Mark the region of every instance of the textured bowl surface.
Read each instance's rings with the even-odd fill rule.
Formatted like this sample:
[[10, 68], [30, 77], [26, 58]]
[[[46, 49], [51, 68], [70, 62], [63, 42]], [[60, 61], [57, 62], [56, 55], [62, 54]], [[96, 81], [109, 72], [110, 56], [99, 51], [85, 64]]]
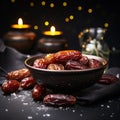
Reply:
[[88, 87], [94, 84], [99, 80], [103, 73], [106, 67], [108, 62], [104, 59], [100, 57], [91, 55], [86, 55], [89, 59], [93, 58], [100, 61], [103, 65], [101, 67], [97, 68], [81, 70], [51, 70], [43, 69], [32, 67], [34, 60], [36, 60], [38, 58], [43, 57], [42, 55], [40, 56], [36, 56], [27, 58], [25, 61], [25, 65], [30, 71], [32, 75], [36, 80], [36, 81], [41, 83], [45, 85], [47, 88], [51, 88], [55, 90], [66, 91], [80, 90]]

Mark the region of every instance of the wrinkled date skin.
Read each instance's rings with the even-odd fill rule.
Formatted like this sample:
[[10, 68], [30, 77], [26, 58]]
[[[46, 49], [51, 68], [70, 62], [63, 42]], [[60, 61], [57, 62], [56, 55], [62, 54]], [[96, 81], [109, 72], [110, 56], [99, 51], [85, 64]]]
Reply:
[[2, 91], [6, 94], [9, 94], [17, 91], [19, 88], [20, 83], [16, 80], [7, 80], [9, 81], [5, 81], [2, 85], [1, 87]]
[[66, 63], [65, 68], [65, 69], [70, 70], [81, 70], [89, 68], [88, 67], [81, 63], [77, 61], [70, 60]]
[[102, 66], [102, 63], [95, 59], [89, 59], [89, 68], [97, 68]]
[[82, 56], [79, 60], [80, 63], [86, 65], [88, 65], [89, 61], [88, 57], [86, 56]]
[[47, 67], [47, 64], [44, 58], [38, 58], [40, 59], [36, 59], [33, 64], [33, 67], [44, 69], [48, 68]]
[[42, 85], [36, 84], [33, 89], [32, 92], [32, 97], [34, 100], [38, 100], [42, 99], [46, 91], [44, 87]]
[[22, 79], [20, 83], [20, 87], [24, 89], [28, 89], [33, 88], [36, 83], [35, 79], [32, 77], [27, 77], [23, 79]]
[[47, 64], [55, 63], [55, 59], [54, 54], [51, 53], [46, 55], [45, 56], [44, 58]]
[[45, 69], [52, 70], [81, 70], [93, 68], [97, 68], [102, 66], [102, 63], [99, 61], [95, 59], [90, 59], [86, 56], [81, 54], [81, 52], [76, 50], [61, 50], [63, 51], [59, 51], [55, 53], [46, 54], [43, 58], [36, 59], [33, 64], [33, 67]]
[[47, 69], [52, 70], [64, 70], [64, 66], [61, 64], [49, 64], [47, 68]]
[[117, 82], [119, 79], [115, 76], [111, 74], [103, 74], [99, 81], [98, 82], [98, 83], [105, 84], [111, 84]]
[[57, 52], [56, 52], [54, 56], [56, 61], [59, 62], [67, 61], [71, 59], [73, 60], [77, 60], [81, 58], [81, 56], [82, 56], [80, 51], [74, 50], [65, 50]]
[[70, 106], [76, 104], [76, 97], [75, 97], [71, 95], [57, 94], [49, 94], [45, 96], [43, 100], [43, 102], [45, 105], [52, 106]]
[[22, 79], [31, 75], [29, 70], [27, 68], [24, 68], [20, 69], [10, 72], [6, 75], [6, 78], [9, 80], [16, 80], [21, 81]]

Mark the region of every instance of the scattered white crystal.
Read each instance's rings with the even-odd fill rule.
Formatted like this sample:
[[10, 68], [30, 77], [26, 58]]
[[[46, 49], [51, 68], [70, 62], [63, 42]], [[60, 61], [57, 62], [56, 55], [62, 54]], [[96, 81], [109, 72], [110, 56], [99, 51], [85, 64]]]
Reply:
[[32, 116], [28, 116], [27, 119], [29, 119], [29, 120], [34, 118]]
[[109, 104], [108, 106], [107, 104], [107, 108], [110, 108]]
[[50, 117], [51, 115], [47, 113], [42, 115], [44, 116], [42, 117]]
[[84, 114], [80, 114], [80, 117], [84, 116], [82, 115]]
[[72, 110], [72, 112], [75, 112], [75, 110]]
[[23, 103], [24, 106], [25, 104], [25, 106], [29, 104], [27, 103]]
[[6, 107], [5, 112], [8, 112], [8, 109]]

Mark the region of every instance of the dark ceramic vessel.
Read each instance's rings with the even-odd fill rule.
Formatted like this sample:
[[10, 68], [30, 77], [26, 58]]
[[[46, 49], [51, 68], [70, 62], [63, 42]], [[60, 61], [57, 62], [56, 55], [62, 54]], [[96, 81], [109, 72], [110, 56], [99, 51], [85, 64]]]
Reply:
[[15, 30], [17, 31], [12, 30], [14, 31], [9, 31], [9, 32], [5, 34], [4, 39], [4, 41], [6, 45], [14, 48], [20, 52], [24, 53], [28, 53], [31, 49], [34, 43], [35, 39], [36, 36], [34, 32], [25, 30]]
[[107, 66], [107, 61], [104, 59], [100, 57], [91, 55], [87, 55], [88, 58], [93, 58], [99, 60], [103, 65], [101, 67], [92, 69], [78, 70], [53, 70], [41, 69], [32, 67], [34, 60], [43, 56], [36, 56], [28, 58], [25, 61], [25, 65], [31, 72], [31, 73], [36, 80], [38, 82], [45, 85], [48, 88], [52, 88], [54, 90], [59, 90], [61, 92], [71, 92], [75, 90], [81, 90], [90, 86], [94, 84], [99, 80], [102, 75], [104, 71]]

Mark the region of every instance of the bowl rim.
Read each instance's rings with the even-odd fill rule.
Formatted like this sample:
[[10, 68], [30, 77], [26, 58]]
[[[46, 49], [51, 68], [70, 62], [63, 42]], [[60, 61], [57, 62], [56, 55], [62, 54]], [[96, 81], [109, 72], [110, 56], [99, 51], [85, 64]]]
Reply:
[[104, 68], [106, 68], [108, 64], [108, 60], [105, 59], [99, 56], [91, 55], [82, 54], [82, 55], [87, 56], [93, 58], [93, 56], [95, 60], [97, 57], [97, 60], [100, 59], [102, 60], [102, 62], [99, 60], [102, 64], [102, 66], [95, 68], [91, 68], [80, 70], [51, 70], [39, 68], [36, 68], [28, 64], [28, 60], [29, 61], [32, 59], [37, 58], [35, 59], [45, 56], [45, 54], [41, 54], [43, 55], [39, 55], [31, 56], [25, 59], [24, 64], [26, 67], [34, 70], [48, 72], [62, 73], [64, 72], [67, 73], [71, 73], [76, 72], [74, 73], [79, 72], [85, 72], [97, 70]]

